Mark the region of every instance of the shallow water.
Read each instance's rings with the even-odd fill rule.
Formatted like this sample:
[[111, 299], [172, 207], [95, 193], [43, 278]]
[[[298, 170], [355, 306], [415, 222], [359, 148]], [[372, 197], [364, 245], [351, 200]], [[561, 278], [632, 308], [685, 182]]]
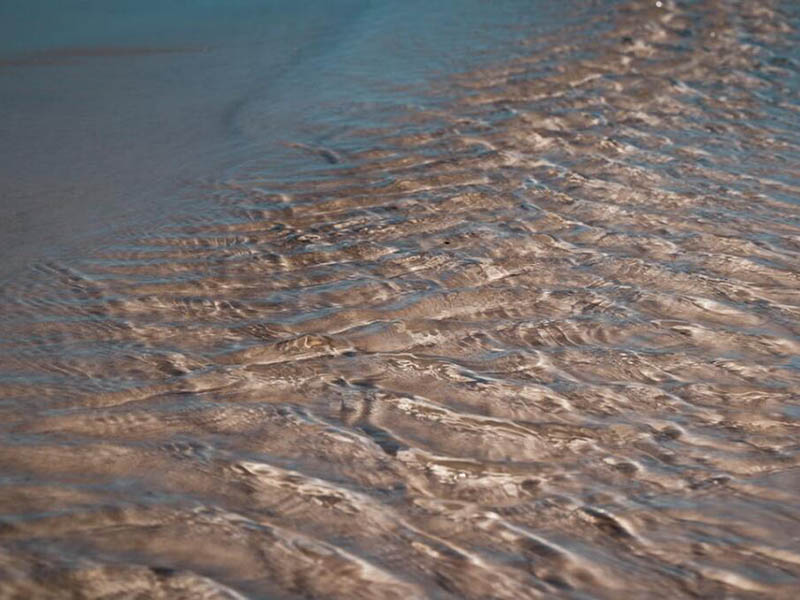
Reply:
[[[147, 230], [178, 210], [202, 212], [213, 206], [195, 184], [199, 181], [219, 181], [229, 169], [237, 169], [254, 159], [269, 160], [273, 172], [288, 171], [286, 143], [319, 138], [328, 130], [363, 126], [365, 107], [392, 107], [419, 102], [421, 81], [431, 75], [457, 72], [481, 63], [498, 40], [507, 40], [509, 25], [532, 33], [552, 22], [565, 20], [565, 7], [509, 0], [490, 5], [480, 0], [441, 0], [432, 7], [421, 0], [399, 3], [389, 0], [203, 0], [27, 0], [0, 0], [0, 180], [3, 194], [0, 206], [0, 279], [17, 275], [24, 267], [45, 257], [83, 256], [100, 243], [115, 241], [121, 228]], [[412, 82], [417, 90], [402, 93]]]
[[[38, 262], [6, 284], [2, 294], [0, 354], [0, 597], [291, 598], [794, 598], [800, 582], [800, 395], [800, 103], [799, 9], [795, 3], [706, 1], [599, 3], [565, 14], [536, 31], [512, 26], [525, 3], [503, 3], [505, 17], [486, 24], [480, 68], [442, 60], [437, 78], [408, 67], [401, 85], [365, 84], [372, 95], [311, 115], [293, 138], [186, 188], [198, 200], [192, 211], [179, 203], [159, 227], [132, 226], [74, 258]], [[364, 29], [380, 32], [380, 17]]]

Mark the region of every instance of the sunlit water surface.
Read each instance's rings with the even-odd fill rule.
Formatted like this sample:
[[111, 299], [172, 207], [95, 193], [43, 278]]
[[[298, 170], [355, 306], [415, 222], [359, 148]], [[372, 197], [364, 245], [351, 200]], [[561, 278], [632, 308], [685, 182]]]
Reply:
[[[161, 32], [126, 2], [106, 29], [79, 17], [49, 48], [5, 41], [0, 87], [15, 118], [1, 120], [5, 224], [27, 206], [27, 230], [5, 226], [6, 279], [0, 304], [0, 598], [796, 598], [800, 577], [800, 210], [800, 8], [793, 2], [512, 2], [355, 2], [233, 3], [229, 12], [198, 2], [186, 27]], [[163, 2], [164, 23], [174, 23], [187, 3]], [[22, 23], [62, 30], [14, 12]], [[36, 88], [47, 110], [31, 104]]]

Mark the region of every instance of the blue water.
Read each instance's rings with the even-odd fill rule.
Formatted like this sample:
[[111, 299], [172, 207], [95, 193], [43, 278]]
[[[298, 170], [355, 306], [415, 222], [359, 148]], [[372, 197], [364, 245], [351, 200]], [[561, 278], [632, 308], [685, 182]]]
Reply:
[[29, 262], [76, 253], [112, 237], [120, 228], [145, 227], [189, 201], [195, 210], [203, 210], [207, 199], [193, 187], [198, 181], [219, 180], [227, 170], [272, 155], [278, 165], [288, 152], [282, 142], [313, 142], [323, 126], [344, 128], [370, 108], [425, 102], [425, 84], [491, 59], [497, 46], [514, 50], [513, 39], [529, 38], [535, 28], [567, 19], [568, 3], [556, 7], [544, 2], [456, 0], [395, 2], [387, 0], [290, 1], [286, 0], [48, 0], [4, 1], [0, 1], [0, 183], [0, 252], [4, 258], [0, 274], [8, 276]]

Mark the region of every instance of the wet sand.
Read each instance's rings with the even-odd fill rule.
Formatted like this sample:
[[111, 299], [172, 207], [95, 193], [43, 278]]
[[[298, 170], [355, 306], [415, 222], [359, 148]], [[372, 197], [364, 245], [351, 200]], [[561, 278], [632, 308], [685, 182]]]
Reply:
[[0, 298], [0, 597], [17, 598], [795, 598], [800, 584], [800, 204], [800, 60], [797, 56], [799, 11], [793, 3], [708, 0], [690, 4], [623, 1], [587, 20], [532, 39], [524, 56], [437, 81], [429, 107], [364, 115], [365, 126], [340, 132], [323, 147], [292, 141], [284, 152], [304, 157], [303, 168], [277, 173], [255, 163], [202, 189], [213, 208], [101, 247], [79, 260], [43, 263], [7, 286]]

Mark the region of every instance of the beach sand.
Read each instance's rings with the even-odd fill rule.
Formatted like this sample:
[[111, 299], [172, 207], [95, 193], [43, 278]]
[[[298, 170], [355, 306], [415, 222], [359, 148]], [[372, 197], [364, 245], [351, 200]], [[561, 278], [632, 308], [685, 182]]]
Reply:
[[706, 0], [694, 3], [636, 1], [593, 5], [585, 14], [534, 36], [515, 30], [512, 54], [426, 82], [418, 103], [375, 103], [347, 115], [347, 127], [319, 126], [327, 135], [286, 140], [284, 167], [257, 159], [195, 189], [206, 209], [173, 215], [148, 231], [132, 231], [75, 259], [42, 261], [7, 285], [0, 300], [0, 596], [114, 598], [795, 598], [800, 582], [800, 395], [800, 136], [798, 8], [791, 3]]

